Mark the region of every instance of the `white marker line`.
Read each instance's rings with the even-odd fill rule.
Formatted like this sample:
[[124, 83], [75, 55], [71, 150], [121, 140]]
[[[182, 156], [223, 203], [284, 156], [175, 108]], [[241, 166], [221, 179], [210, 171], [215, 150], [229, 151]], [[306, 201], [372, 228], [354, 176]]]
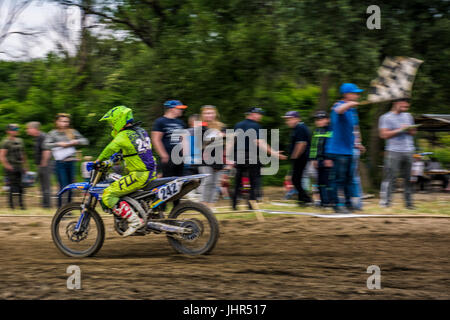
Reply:
[[426, 215], [405, 215], [397, 214], [399, 215], [376, 214], [320, 214], [305, 212], [298, 212], [282, 211], [264, 210], [263, 208], [262, 212], [270, 214], [287, 214], [300, 215], [316, 217], [321, 218], [446, 218], [450, 218], [450, 216]]

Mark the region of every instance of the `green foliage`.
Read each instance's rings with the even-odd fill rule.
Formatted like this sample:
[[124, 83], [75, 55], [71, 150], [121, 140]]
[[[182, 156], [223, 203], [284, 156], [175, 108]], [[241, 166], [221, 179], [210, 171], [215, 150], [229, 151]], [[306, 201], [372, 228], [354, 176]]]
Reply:
[[267, 175], [263, 176], [262, 180], [264, 186], [283, 186], [284, 179], [286, 175], [290, 172], [291, 168], [290, 162], [286, 161], [281, 161], [280, 163], [280, 167], [278, 171], [275, 175]]
[[422, 152], [433, 152], [432, 158], [434, 157], [446, 168], [450, 168], [450, 133], [437, 133], [436, 136], [437, 140], [433, 145], [430, 141], [425, 138], [419, 139], [418, 143], [420, 148]]

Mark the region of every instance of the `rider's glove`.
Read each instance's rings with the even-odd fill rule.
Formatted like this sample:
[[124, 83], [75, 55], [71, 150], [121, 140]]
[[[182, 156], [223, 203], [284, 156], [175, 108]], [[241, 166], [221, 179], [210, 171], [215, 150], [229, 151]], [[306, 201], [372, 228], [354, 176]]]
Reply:
[[96, 161], [94, 162], [88, 162], [86, 166], [87, 171], [89, 172], [95, 169], [99, 166], [101, 162], [100, 161]]
[[121, 153], [117, 152], [118, 153], [114, 153], [110, 158], [110, 160], [114, 163], [115, 163], [121, 160], [122, 158], [122, 157]]
[[95, 165], [95, 163], [93, 162], [88, 162], [86, 166], [87, 171], [89, 172], [93, 170]]

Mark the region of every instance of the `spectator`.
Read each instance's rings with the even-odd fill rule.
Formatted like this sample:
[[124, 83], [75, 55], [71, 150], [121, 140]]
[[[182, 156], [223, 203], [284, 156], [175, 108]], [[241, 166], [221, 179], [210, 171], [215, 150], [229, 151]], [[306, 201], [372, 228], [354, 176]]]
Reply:
[[240, 193], [242, 182], [242, 178], [246, 173], [249, 178], [250, 187], [249, 196], [249, 201], [248, 205], [250, 209], [256, 209], [256, 202], [258, 177], [260, 173], [260, 167], [258, 159], [258, 148], [262, 148], [266, 152], [282, 159], [287, 158], [281, 152], [273, 150], [259, 135], [261, 127], [258, 123], [261, 119], [264, 113], [263, 109], [256, 107], [252, 107], [246, 114], [246, 119], [236, 124], [234, 128], [234, 132], [235, 140], [232, 145], [228, 146], [227, 153], [231, 153], [231, 149], [234, 145], [236, 163], [235, 166], [236, 170], [234, 191], [232, 199], [232, 206], [233, 210], [237, 210], [237, 201]]
[[24, 150], [24, 145], [22, 139], [18, 138], [19, 128], [18, 124], [9, 124], [6, 129], [7, 137], [3, 139], [0, 145], [0, 160], [5, 170], [5, 174], [9, 182], [9, 205], [11, 209], [15, 209], [14, 200], [14, 196], [17, 195], [19, 199], [19, 205], [23, 211], [25, 207], [23, 200], [24, 188], [22, 184], [22, 177], [25, 171], [27, 171], [27, 161]]
[[292, 165], [292, 182], [298, 192], [298, 201], [301, 206], [312, 204], [312, 201], [310, 197], [303, 187], [302, 182], [303, 173], [309, 160], [309, 155], [311, 139], [311, 134], [308, 128], [300, 119], [298, 112], [294, 111], [288, 111], [283, 118], [285, 119], [287, 126], [293, 129], [291, 135], [291, 143], [289, 152]]
[[298, 193], [293, 184], [292, 183], [292, 178], [291, 173], [289, 173], [285, 176], [284, 181], [285, 196], [284, 199], [289, 200], [294, 196], [298, 194]]
[[40, 184], [41, 188], [42, 200], [42, 208], [51, 208], [51, 170], [50, 165], [51, 155], [51, 151], [45, 148], [44, 143], [46, 136], [46, 134], [40, 130], [41, 123], [35, 121], [29, 122], [26, 126], [27, 134], [35, 138], [34, 147], [34, 161], [38, 168], [38, 177]]
[[188, 122], [189, 126], [188, 130], [188, 136], [183, 140], [184, 146], [183, 154], [184, 156], [184, 163], [185, 175], [189, 175], [198, 174], [198, 166], [202, 163], [201, 145], [201, 141], [197, 142], [195, 138], [195, 128], [198, 127], [203, 137], [202, 124], [199, 114], [194, 114], [188, 117]]
[[245, 194], [249, 195], [250, 189], [251, 188], [249, 176], [248, 178], [247, 173], [245, 173], [242, 178], [241, 180], [242, 188], [241, 193], [242, 195]]
[[[326, 146], [326, 152], [333, 162], [333, 166], [330, 173], [330, 177], [332, 192], [332, 200], [335, 212], [340, 213], [347, 213], [354, 210], [351, 200], [352, 194], [351, 188], [353, 179], [352, 162], [354, 144], [355, 144], [354, 128], [357, 117], [357, 112], [355, 108], [358, 104], [359, 93], [363, 91], [354, 84], [350, 83], [343, 83], [340, 88], [340, 92], [343, 98], [332, 106], [331, 115], [331, 129], [333, 133]], [[345, 196], [345, 200], [338, 196], [340, 190], [342, 190]]]
[[225, 200], [229, 200], [231, 199], [229, 189], [230, 185], [230, 181], [229, 177], [231, 172], [231, 170], [226, 167], [225, 168], [225, 169], [221, 171], [220, 180], [220, 193], [223, 199]]
[[176, 130], [182, 130], [187, 127], [184, 122], [178, 118], [182, 116], [183, 110], [188, 107], [177, 100], [167, 100], [164, 104], [165, 111], [163, 116], [157, 119], [154, 123], [151, 134], [152, 142], [156, 150], [160, 157], [160, 163], [163, 177], [182, 176], [184, 165], [182, 160], [180, 163], [174, 163], [174, 158], [176, 156], [171, 154], [174, 147], [182, 142], [181, 134], [177, 134]]
[[[441, 180], [442, 182], [442, 191], [447, 191], [448, 185], [448, 175], [439, 173], [437, 172], [444, 170], [441, 165], [439, 161], [434, 157], [430, 157], [431, 161], [427, 164], [426, 169], [430, 174], [431, 172], [430, 180]], [[434, 171], [437, 173], [433, 174], [433, 172]]]
[[333, 134], [329, 125], [330, 121], [328, 114], [324, 111], [317, 111], [314, 116], [316, 129], [315, 130], [311, 141], [310, 158], [313, 162], [314, 167], [317, 169], [317, 184], [320, 196], [320, 206], [325, 207], [330, 206], [332, 197], [331, 188], [329, 182], [329, 176], [332, 165], [332, 160], [327, 155], [325, 151], [325, 146]]
[[[211, 105], [206, 105], [201, 108], [200, 117], [207, 130], [203, 138], [202, 155], [203, 153], [203, 162], [198, 171], [202, 174], [209, 174], [209, 176], [203, 179], [201, 189], [203, 203], [210, 206], [216, 201], [216, 194], [220, 176], [224, 165], [223, 149], [224, 143], [223, 139], [225, 135], [224, 131], [225, 127], [223, 123], [219, 121], [219, 115], [216, 107]], [[222, 150], [222, 155], [216, 155], [216, 150]], [[214, 160], [217, 156], [219, 157], [218, 161]]]
[[[163, 177], [183, 176], [184, 170], [184, 161], [177, 162], [176, 157], [183, 156], [179, 154], [173, 154], [173, 148], [183, 142], [181, 130], [185, 129], [186, 127], [185, 123], [179, 119], [182, 115], [187, 106], [183, 104], [178, 100], [169, 100], [164, 103], [165, 112], [163, 116], [155, 120], [151, 134], [151, 140], [156, 150], [160, 157], [160, 164]], [[174, 201], [174, 206], [179, 205], [179, 200]], [[161, 207], [164, 211], [167, 205], [163, 203]]]
[[[184, 168], [183, 175], [194, 175], [199, 173], [198, 168], [202, 161], [201, 146], [201, 141], [197, 142], [195, 134], [197, 127], [200, 132], [202, 136], [202, 123], [200, 120], [200, 114], [194, 114], [188, 117], [188, 122], [189, 128], [187, 129], [188, 133], [184, 139], [183, 137], [183, 144]], [[200, 201], [201, 197], [200, 188], [196, 188], [186, 195], [188, 198], [194, 201]]]
[[[44, 143], [44, 148], [51, 150], [53, 157], [55, 160], [55, 169], [61, 191], [65, 186], [74, 182], [75, 172], [75, 165], [77, 160], [76, 155], [76, 146], [83, 145], [88, 145], [89, 141], [76, 130], [70, 127], [70, 123], [71, 119], [69, 114], [64, 113], [60, 113], [56, 115], [55, 123], [56, 129], [51, 130], [46, 136]], [[67, 203], [71, 203], [72, 194], [71, 189], [67, 193]], [[63, 201], [62, 197], [58, 197], [58, 207], [63, 206]]]
[[411, 114], [407, 112], [409, 108], [409, 98], [401, 98], [393, 102], [391, 111], [381, 116], [379, 120], [379, 134], [381, 138], [386, 140], [384, 164], [384, 175], [380, 190], [380, 205], [383, 207], [389, 207], [391, 203], [392, 194], [396, 177], [399, 173], [404, 182], [404, 198], [407, 209], [415, 209], [412, 201], [411, 170], [414, 150], [415, 150], [413, 138], [417, 131], [414, 126], [414, 120]]
[[262, 202], [263, 200], [263, 189], [261, 173], [262, 165], [259, 161], [258, 163], [259, 169], [257, 170], [256, 183], [256, 201], [258, 202]]
[[92, 156], [84, 156], [83, 159], [84, 161], [82, 162], [80, 167], [81, 171], [81, 177], [86, 181], [84, 182], [89, 182], [91, 177], [91, 172], [87, 170], [89, 169], [87, 167], [89, 162], [92, 162], [93, 158]]
[[427, 179], [425, 177], [425, 163], [423, 160], [422, 156], [419, 154], [414, 154], [413, 156], [413, 160], [411, 173], [412, 177], [411, 176], [411, 181], [417, 184], [420, 191], [424, 191], [425, 189], [425, 184]]
[[352, 184], [352, 196], [353, 200], [352, 204], [355, 210], [363, 210], [363, 204], [362, 200], [363, 194], [361, 180], [359, 172], [360, 168], [360, 159], [361, 153], [365, 153], [365, 148], [362, 144], [361, 134], [359, 128], [359, 124], [358, 126], [359, 121], [357, 116], [355, 112], [355, 122], [356, 124], [354, 128], [355, 141], [355, 145], [353, 149], [352, 168], [353, 177]]

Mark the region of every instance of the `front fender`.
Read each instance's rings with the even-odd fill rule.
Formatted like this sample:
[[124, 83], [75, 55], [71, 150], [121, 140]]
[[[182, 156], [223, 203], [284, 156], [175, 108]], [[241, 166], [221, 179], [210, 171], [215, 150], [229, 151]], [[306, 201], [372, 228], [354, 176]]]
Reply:
[[82, 190], [88, 190], [90, 185], [89, 182], [82, 182], [78, 183], [73, 183], [66, 186], [61, 190], [58, 192], [58, 196], [62, 195], [64, 193], [69, 190], [75, 189]]

